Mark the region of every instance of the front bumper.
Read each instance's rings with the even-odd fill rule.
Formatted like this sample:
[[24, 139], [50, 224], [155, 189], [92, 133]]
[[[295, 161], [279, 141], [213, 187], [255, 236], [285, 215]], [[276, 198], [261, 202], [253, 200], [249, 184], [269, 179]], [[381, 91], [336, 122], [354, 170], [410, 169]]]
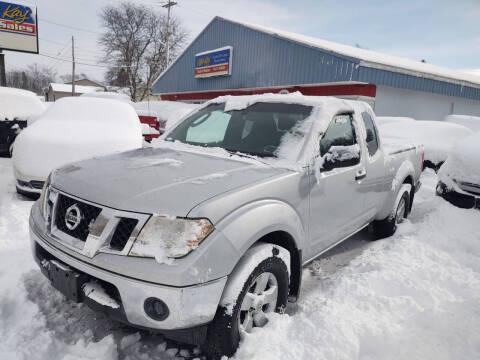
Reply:
[[480, 196], [475, 196], [472, 194], [461, 193], [447, 187], [443, 182], [439, 181], [436, 188], [436, 193], [455, 206], [462, 208], [469, 209], [475, 208], [480, 210]]
[[45, 180], [40, 178], [27, 176], [23, 174], [21, 174], [18, 170], [14, 169], [14, 176], [15, 174], [17, 192], [24, 195], [31, 197], [36, 197], [40, 196]]
[[[55, 260], [67, 265], [76, 271], [87, 276], [92, 280], [97, 281], [115, 289], [121, 307], [116, 311], [100, 304], [93, 304], [90, 298], [86, 303], [95, 310], [101, 310], [111, 317], [141, 328], [153, 329], [165, 333], [166, 337], [177, 338], [175, 331], [180, 333], [184, 330], [198, 327], [209, 323], [215, 315], [226, 281], [227, 277], [197, 285], [184, 287], [176, 287], [137, 280], [102, 269], [70, 256], [54, 247], [45, 240], [42, 235], [36, 233], [30, 223], [30, 234], [33, 256], [41, 268], [43, 260]], [[144, 309], [145, 300], [151, 297], [160, 299], [168, 306], [169, 316], [161, 321], [154, 320], [148, 316]], [[199, 343], [199, 339], [190, 340], [181, 338], [182, 342]]]

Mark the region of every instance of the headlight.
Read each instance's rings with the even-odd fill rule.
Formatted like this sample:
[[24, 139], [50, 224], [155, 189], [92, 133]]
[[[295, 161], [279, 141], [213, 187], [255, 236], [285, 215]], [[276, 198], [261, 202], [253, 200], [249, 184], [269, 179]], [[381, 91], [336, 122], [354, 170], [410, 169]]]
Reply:
[[129, 255], [133, 256], [150, 257], [154, 257], [159, 263], [168, 262], [170, 258], [177, 258], [185, 256], [193, 250], [213, 231], [214, 227], [208, 219], [187, 219], [157, 216], [153, 216], [147, 223], [136, 240], [131, 249]]
[[41, 194], [38, 201], [39, 201], [39, 205], [40, 211], [41, 216], [45, 219], [45, 211], [46, 205], [45, 201], [47, 189], [49, 185], [50, 181], [50, 178], [51, 174], [50, 174], [45, 182], [41, 192]]

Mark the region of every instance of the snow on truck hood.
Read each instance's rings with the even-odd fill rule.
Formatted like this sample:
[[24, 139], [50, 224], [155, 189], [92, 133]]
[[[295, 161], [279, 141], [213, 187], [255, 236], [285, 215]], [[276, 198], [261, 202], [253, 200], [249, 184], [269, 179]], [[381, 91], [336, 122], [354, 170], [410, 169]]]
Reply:
[[160, 149], [145, 148], [128, 152], [83, 161], [61, 168], [54, 173], [52, 182], [54, 187], [62, 191], [99, 204], [122, 210], [165, 215], [186, 216], [191, 209], [202, 202], [224, 192], [262, 180], [286, 172], [281, 169], [246, 160], [224, 158], [206, 154], [186, 152], [165, 148]]
[[35, 122], [20, 133], [15, 142], [13, 161], [16, 171], [23, 175], [38, 178], [46, 178], [52, 170], [63, 165], [95, 156], [100, 156], [110, 154], [114, 152], [129, 150], [142, 147], [142, 136], [140, 124], [136, 113], [132, 106], [119, 101], [94, 98], [80, 98], [64, 98], [57, 101], [46, 110]]

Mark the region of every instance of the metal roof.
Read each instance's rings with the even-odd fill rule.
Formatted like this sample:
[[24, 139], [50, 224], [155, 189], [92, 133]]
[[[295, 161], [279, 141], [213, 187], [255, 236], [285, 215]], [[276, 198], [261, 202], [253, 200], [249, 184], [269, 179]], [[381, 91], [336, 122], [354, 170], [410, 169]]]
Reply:
[[[356, 81], [458, 97], [480, 100], [480, 78], [465, 73], [411, 60], [405, 59], [292, 33], [234, 21], [216, 16], [175, 61], [161, 74], [152, 87], [153, 92], [157, 94], [263, 87], [270, 87], [297, 84], [313, 84], [352, 81]], [[196, 53], [229, 45], [233, 47], [233, 63], [231, 75], [197, 80], [194, 75], [194, 57]]]

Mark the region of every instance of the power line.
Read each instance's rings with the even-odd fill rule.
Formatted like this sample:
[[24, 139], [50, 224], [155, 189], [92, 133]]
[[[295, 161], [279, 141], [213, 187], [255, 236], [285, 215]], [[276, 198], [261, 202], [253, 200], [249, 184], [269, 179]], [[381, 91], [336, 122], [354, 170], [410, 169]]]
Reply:
[[[103, 65], [93, 64], [81, 62], [76, 61], [75, 63], [78, 64], [88, 66], [104, 68], [113, 68], [111, 67], [118, 68], [124, 68], [133, 67], [131, 66], [125, 66], [107, 65], [109, 66]], [[72, 60], [58, 57], [46, 54], [40, 53], [38, 55], [53, 59], [59, 60], [65, 62], [72, 62]]]
[[100, 32], [99, 32], [91, 30], [73, 26], [69, 25], [63, 24], [49, 20], [42, 18], [39, 19], [39, 20], [44, 22], [63, 27], [76, 30], [100, 35], [104, 35]]

